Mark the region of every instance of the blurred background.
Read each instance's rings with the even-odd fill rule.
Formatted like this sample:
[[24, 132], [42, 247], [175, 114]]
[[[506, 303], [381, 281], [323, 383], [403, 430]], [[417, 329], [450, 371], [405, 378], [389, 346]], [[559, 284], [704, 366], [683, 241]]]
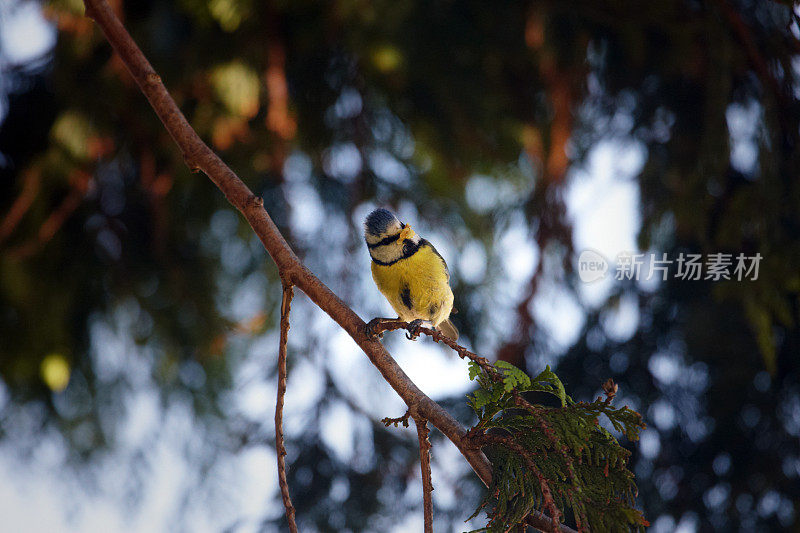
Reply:
[[[791, 1], [769, 0], [372, 1], [114, 0], [115, 8], [197, 131], [265, 202], [268, 211], [305, 263], [365, 319], [392, 314], [371, 280], [361, 223], [374, 206], [389, 206], [439, 249], [450, 265], [463, 343], [482, 354], [536, 372], [553, 365], [575, 400], [593, 400], [608, 376], [621, 386], [617, 402], [641, 411], [649, 425], [638, 444], [625, 441], [640, 490], [639, 504], [655, 531], [800, 531], [800, 15]], [[92, 21], [84, 18], [81, 0], [0, 0], [0, 513], [3, 531], [285, 531], [273, 450], [279, 284], [276, 269], [249, 228], [205, 176], [188, 172], [179, 152]], [[416, 437], [411, 429], [384, 429], [379, 419], [403, 414], [403, 405], [347, 335], [299, 292], [293, 305], [285, 420], [290, 484], [301, 531], [421, 531], [422, 514]], [[577, 275], [577, 256], [586, 248], [612, 259], [620, 252], [762, 254], [758, 280], [603, 280], [585, 285]], [[425, 338], [411, 344], [399, 333], [385, 335], [389, 349], [420, 387], [467, 425], [473, 421], [464, 396], [472, 390], [465, 364]], [[434, 431], [433, 471], [436, 530], [463, 531], [486, 524], [482, 517], [465, 524], [484, 490], [455, 448]]]

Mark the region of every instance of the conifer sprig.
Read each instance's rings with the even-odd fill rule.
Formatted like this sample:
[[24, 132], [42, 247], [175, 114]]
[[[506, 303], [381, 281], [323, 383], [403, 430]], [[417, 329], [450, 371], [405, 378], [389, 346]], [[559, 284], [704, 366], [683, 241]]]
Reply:
[[547, 367], [535, 378], [528, 377], [522, 370], [502, 361], [490, 367], [470, 361], [469, 375], [480, 387], [467, 398], [479, 421], [466, 435], [475, 446], [484, 448], [494, 467], [493, 484], [472, 518], [485, 508], [489, 519], [486, 527], [473, 532], [504, 532], [523, 523], [531, 510], [545, 511], [558, 522], [571, 515], [580, 531], [641, 531], [649, 524], [635, 507], [636, 488], [633, 473], [626, 467], [630, 452], [619, 444], [616, 438], [599, 423], [603, 415], [613, 428], [630, 440], [638, 440], [640, 432], [645, 426], [640, 415], [627, 407], [616, 408], [611, 404], [618, 388], [610, 381], [605, 384], [606, 398], [599, 397], [593, 402], [576, 402], [568, 396], [559, 378]]

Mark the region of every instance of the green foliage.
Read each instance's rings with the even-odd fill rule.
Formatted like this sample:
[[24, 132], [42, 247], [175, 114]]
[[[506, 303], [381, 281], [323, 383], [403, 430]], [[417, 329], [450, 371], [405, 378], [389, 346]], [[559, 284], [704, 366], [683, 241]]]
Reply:
[[[477, 381], [480, 388], [467, 397], [479, 420], [470, 433], [475, 442], [485, 446], [494, 468], [493, 484], [473, 517], [486, 507], [489, 521], [486, 527], [476, 531], [503, 532], [522, 523], [533, 510], [545, 511], [554, 505], [563, 512], [570, 510], [580, 530], [602, 531], [642, 531], [648, 523], [635, 507], [636, 487], [633, 474], [626, 466], [631, 452], [622, 447], [614, 436], [598, 423], [603, 415], [616, 430], [630, 440], [638, 440], [639, 433], [645, 426], [640, 415], [627, 407], [616, 408], [611, 405], [611, 397], [597, 399], [593, 402], [576, 402], [567, 395], [559, 378], [548, 367], [533, 379], [509, 363], [501, 361], [493, 367], [481, 367], [478, 363], [470, 362], [469, 377]], [[544, 401], [549, 397], [558, 398], [560, 405], [554, 407], [539, 403], [530, 403], [523, 397], [532, 395]], [[549, 495], [543, 494], [543, 485], [549, 489]]]

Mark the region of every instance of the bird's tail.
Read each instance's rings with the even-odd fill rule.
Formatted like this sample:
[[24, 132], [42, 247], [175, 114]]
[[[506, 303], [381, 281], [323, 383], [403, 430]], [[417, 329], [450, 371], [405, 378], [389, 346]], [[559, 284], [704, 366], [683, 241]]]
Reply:
[[438, 325], [438, 327], [444, 335], [448, 336], [454, 341], [458, 341], [459, 334], [458, 330], [455, 326], [450, 319], [446, 319]]

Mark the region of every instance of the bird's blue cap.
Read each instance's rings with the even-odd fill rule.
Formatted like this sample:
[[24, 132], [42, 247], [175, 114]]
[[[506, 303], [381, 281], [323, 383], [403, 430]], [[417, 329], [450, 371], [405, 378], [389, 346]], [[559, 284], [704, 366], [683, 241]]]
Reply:
[[382, 235], [393, 221], [397, 220], [395, 215], [390, 211], [384, 208], [378, 208], [371, 212], [367, 217], [365, 223], [365, 229], [367, 233], [374, 236], [378, 236]]

